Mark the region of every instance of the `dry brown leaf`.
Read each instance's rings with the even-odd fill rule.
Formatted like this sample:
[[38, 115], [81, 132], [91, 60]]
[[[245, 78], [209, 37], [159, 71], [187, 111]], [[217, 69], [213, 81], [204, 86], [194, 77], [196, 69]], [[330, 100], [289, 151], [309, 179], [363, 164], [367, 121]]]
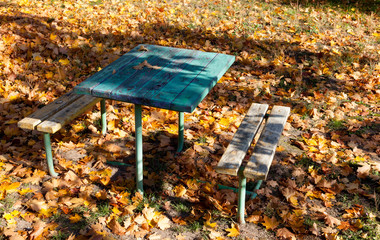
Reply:
[[148, 207], [148, 205], [145, 205], [144, 210], [143, 208], [142, 212], [145, 218], [148, 222], [152, 221], [155, 216], [155, 208]]
[[78, 177], [73, 171], [69, 170], [69, 171], [65, 173], [63, 179], [71, 183], [72, 185], [79, 186], [83, 185], [83, 183], [81, 179], [81, 178]]
[[44, 222], [39, 220], [33, 225], [33, 230], [31, 231], [30, 236], [31, 240], [36, 239], [42, 236], [45, 230], [47, 230], [46, 226], [48, 225]]
[[116, 219], [116, 217], [113, 217], [111, 221], [107, 224], [107, 226], [112, 232], [113, 233], [119, 235], [124, 235], [126, 233], [126, 229], [122, 227]]
[[337, 226], [339, 226], [341, 223], [342, 222], [338, 219], [330, 215], [326, 214], [325, 216], [325, 220], [326, 224], [332, 227]]
[[357, 174], [359, 178], [365, 178], [370, 174], [371, 166], [369, 164], [365, 163], [361, 163], [361, 168], [360, 166], [357, 170], [358, 174]]
[[288, 239], [292, 240], [296, 240], [296, 236], [286, 228], [281, 228], [277, 230], [276, 236], [280, 238], [280, 239], [284, 239], [288, 240]]
[[275, 217], [270, 218], [265, 215], [264, 216], [264, 223], [261, 224], [265, 226], [267, 230], [272, 230], [276, 229], [279, 224], [279, 223]]
[[40, 199], [41, 200], [35, 199], [33, 199], [29, 201], [28, 200], [27, 204], [33, 211], [38, 212], [42, 210], [43, 209], [48, 209], [48, 206], [46, 202], [44, 201], [46, 200]]
[[17, 231], [14, 229], [7, 228], [2, 230], [2, 233], [10, 239], [8, 240], [24, 240], [25, 238], [26, 237], [21, 236], [18, 231]]
[[156, 225], [159, 229], [163, 230], [167, 229], [171, 227], [170, 219], [168, 218], [164, 215], [160, 215], [156, 221], [157, 221], [157, 225]]
[[320, 232], [319, 234], [319, 229], [317, 223], [316, 225], [315, 221], [310, 229], [311, 233], [317, 236], [319, 236]]

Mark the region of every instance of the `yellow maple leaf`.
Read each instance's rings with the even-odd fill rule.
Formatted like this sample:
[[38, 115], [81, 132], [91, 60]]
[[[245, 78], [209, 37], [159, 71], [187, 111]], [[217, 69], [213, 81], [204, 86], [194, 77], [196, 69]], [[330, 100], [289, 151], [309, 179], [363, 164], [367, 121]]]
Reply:
[[24, 195], [30, 192], [32, 192], [34, 191], [29, 188], [24, 188], [26, 189], [22, 189], [17, 192], [21, 195]]
[[7, 220], [7, 221], [12, 219], [15, 217], [10, 213], [4, 213], [3, 216], [3, 218]]
[[240, 233], [239, 228], [237, 224], [234, 223], [230, 226], [232, 227], [225, 230], [230, 233], [226, 236], [231, 237], [235, 237], [240, 235]]
[[50, 40], [54, 41], [57, 37], [57, 35], [53, 33], [51, 33], [50, 36]]
[[63, 65], [67, 65], [71, 62], [67, 59], [60, 59], [59, 62]]
[[100, 181], [104, 186], [105, 184], [105, 186], [109, 184], [110, 180], [111, 180], [110, 177], [107, 176], [102, 178], [101, 177]]
[[219, 124], [224, 125], [222, 126], [228, 127], [230, 124], [230, 119], [226, 118], [221, 118], [219, 122]]
[[208, 220], [204, 223], [205, 227], [210, 228], [214, 228], [218, 225], [217, 224], [216, 222], [212, 222]]
[[71, 218], [69, 218], [71, 223], [75, 223], [80, 221], [81, 220], [81, 216], [76, 213], [75, 214], [75, 215], [69, 217]]
[[279, 223], [274, 216], [271, 218], [270, 218], [266, 216], [264, 216], [264, 223], [261, 224], [265, 226], [267, 230], [272, 230], [276, 229], [279, 224]]
[[56, 212], [57, 209], [56, 208], [52, 208], [46, 209], [42, 208], [44, 209], [41, 209], [38, 216], [41, 217], [41, 216], [46, 217], [44, 218], [50, 217], [52, 216], [54, 212]]
[[175, 187], [174, 190], [174, 191], [176, 195], [176, 197], [182, 197], [187, 191], [185, 187], [181, 185], [179, 185]]
[[113, 213], [117, 215], [121, 215], [123, 213], [116, 207], [115, 206], [112, 210]]
[[13, 183], [12, 183], [3, 187], [3, 191], [4, 190], [8, 193], [16, 192], [17, 191], [16, 189], [22, 184], [19, 182], [15, 182]]
[[296, 197], [293, 196], [289, 198], [289, 202], [294, 205], [297, 206], [298, 205], [298, 201]]

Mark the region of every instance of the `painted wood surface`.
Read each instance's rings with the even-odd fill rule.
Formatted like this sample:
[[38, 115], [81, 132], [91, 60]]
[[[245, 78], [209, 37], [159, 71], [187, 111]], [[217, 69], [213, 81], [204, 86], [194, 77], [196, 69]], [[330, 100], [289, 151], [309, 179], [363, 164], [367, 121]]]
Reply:
[[39, 124], [46, 119], [53, 115], [57, 112], [64, 108], [79, 98], [83, 96], [82, 95], [76, 94], [72, 91], [70, 91], [59, 98], [40, 109], [31, 114], [18, 122], [18, 126], [21, 128], [30, 130], [34, 130], [38, 124]]
[[60, 130], [63, 126], [76, 117], [81, 114], [101, 100], [100, 98], [96, 98], [88, 95], [86, 96], [82, 96], [75, 101], [68, 105], [64, 108], [54, 114], [39, 124], [36, 128], [39, 131], [52, 134]]
[[266, 104], [257, 104], [252, 104], [245, 117], [235, 134], [218, 164], [216, 168], [217, 172], [236, 176], [244, 158], [254, 138], [257, 133], [264, 118], [267, 110], [269, 106]]
[[[105, 68], [78, 85], [74, 89], [76, 93], [87, 94], [97, 97], [106, 98], [127, 102], [185, 112], [192, 112], [233, 63], [236, 57], [224, 54], [212, 53], [193, 50], [167, 47], [152, 45], [139, 45]], [[140, 69], [135, 68], [145, 61], [152, 67], [146, 66]], [[142, 49], [148, 51], [140, 51]]]
[[252, 155], [249, 160], [243, 171], [243, 175], [248, 178], [253, 178], [256, 180], [265, 180], [274, 157], [275, 151], [284, 127], [290, 112], [290, 108], [281, 106], [274, 106], [269, 116], [262, 133], [261, 134], [259, 139], [254, 148]]

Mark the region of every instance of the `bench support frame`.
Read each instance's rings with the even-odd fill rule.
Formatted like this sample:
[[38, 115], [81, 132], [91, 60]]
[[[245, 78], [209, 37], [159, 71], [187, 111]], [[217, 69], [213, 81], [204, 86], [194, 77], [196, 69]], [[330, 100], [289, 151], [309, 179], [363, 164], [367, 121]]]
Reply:
[[105, 99], [103, 99], [100, 101], [101, 109], [101, 121], [102, 129], [101, 133], [104, 135], [105, 135], [107, 131], [107, 127], [106, 112], [106, 106]]
[[184, 112], [178, 112], [179, 116], [178, 121], [178, 145], [177, 152], [181, 152], [183, 148], [184, 140]]
[[54, 164], [52, 154], [51, 144], [50, 135], [49, 133], [43, 133], [44, 144], [45, 148], [46, 154], [47, 163], [49, 172], [52, 177], [57, 177], [58, 175], [59, 174], [55, 172], [54, 168]]
[[[216, 167], [217, 172], [234, 176], [238, 176], [239, 181], [238, 194], [238, 203], [237, 216], [239, 223], [244, 224], [245, 206], [246, 193], [251, 194], [251, 199], [255, 198], [258, 194], [254, 192], [259, 189], [262, 183], [266, 178], [275, 153], [278, 142], [290, 112], [290, 107], [274, 106], [269, 115], [266, 113], [269, 106], [266, 104], [259, 104], [253, 103], [243, 121], [239, 127], [218, 164]], [[252, 142], [258, 136], [257, 142], [247, 163], [242, 163]], [[255, 179], [256, 183], [253, 193], [246, 190], [247, 178]], [[264, 119], [266, 119], [265, 123], [263, 124]], [[222, 187], [232, 189], [234, 188]]]
[[238, 221], [242, 224], [246, 223], [245, 222], [244, 218], [245, 212], [245, 206], [246, 190], [246, 186], [247, 180], [242, 171], [239, 171], [238, 173], [239, 179], [238, 198], [238, 210], [237, 215], [238, 213]]

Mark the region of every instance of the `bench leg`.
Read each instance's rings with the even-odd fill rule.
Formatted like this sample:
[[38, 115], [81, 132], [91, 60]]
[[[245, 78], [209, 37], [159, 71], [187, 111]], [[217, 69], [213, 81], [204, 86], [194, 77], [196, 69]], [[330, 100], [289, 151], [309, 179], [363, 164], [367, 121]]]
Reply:
[[100, 101], [101, 109], [101, 116], [102, 132], [101, 132], [104, 136], [106, 133], [107, 129], [106, 112], [106, 108], [105, 99], [103, 99]]
[[264, 180], [258, 180], [253, 191], [253, 194], [251, 195], [251, 199], [253, 199], [257, 197], [256, 189], [257, 191], [260, 187], [263, 181]]
[[55, 172], [54, 167], [54, 165], [53, 160], [51, 146], [50, 134], [48, 133], [43, 133], [44, 143], [46, 154], [47, 163], [49, 172], [52, 177], [56, 177], [59, 175]]
[[142, 106], [138, 104], [135, 104], [135, 138], [136, 158], [136, 181], [137, 191], [141, 193], [143, 196], [143, 152], [142, 131]]
[[246, 176], [245, 178], [241, 170], [238, 174], [239, 176], [239, 181], [238, 200], [238, 220], [240, 224], [245, 224], [245, 207], [246, 189]]
[[184, 112], [179, 112], [178, 129], [178, 145], [177, 152], [181, 152], [183, 148], [184, 138]]

